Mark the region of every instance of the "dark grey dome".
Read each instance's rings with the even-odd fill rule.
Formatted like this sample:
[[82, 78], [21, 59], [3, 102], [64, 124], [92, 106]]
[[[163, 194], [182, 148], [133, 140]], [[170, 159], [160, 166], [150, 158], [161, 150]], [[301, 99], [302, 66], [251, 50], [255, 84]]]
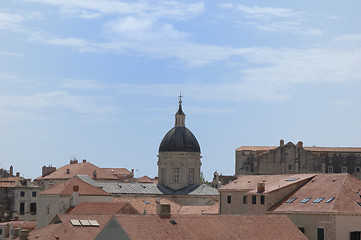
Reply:
[[177, 151], [182, 152], [195, 152], [200, 153], [200, 148], [197, 140], [190, 130], [185, 127], [181, 126], [177, 126], [177, 127], [172, 128], [165, 136], [162, 141], [159, 148], [159, 152]]

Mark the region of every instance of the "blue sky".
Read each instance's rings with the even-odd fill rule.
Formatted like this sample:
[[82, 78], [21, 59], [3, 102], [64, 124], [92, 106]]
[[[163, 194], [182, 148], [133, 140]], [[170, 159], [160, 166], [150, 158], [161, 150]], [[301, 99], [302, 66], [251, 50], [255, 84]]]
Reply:
[[85, 159], [101, 167], [124, 167], [136, 170], [136, 176], [156, 176], [158, 148], [163, 136], [173, 127], [179, 92], [183, 95], [183, 109], [186, 114], [186, 126], [197, 136], [202, 152], [202, 170], [209, 181], [215, 170], [224, 174], [234, 174], [234, 154], [237, 147], [247, 145], [277, 145], [280, 139], [295, 142], [302, 140], [305, 146], [361, 146], [361, 101], [361, 67], [361, 1], [354, 0], [338, 1], [281, 1], [172, 1], [62, 0], [13, 0], [0, 2], [0, 167], [8, 169], [11, 164], [27, 178], [34, 178], [41, 175], [41, 167], [45, 165], [62, 166], [68, 163], [70, 158]]

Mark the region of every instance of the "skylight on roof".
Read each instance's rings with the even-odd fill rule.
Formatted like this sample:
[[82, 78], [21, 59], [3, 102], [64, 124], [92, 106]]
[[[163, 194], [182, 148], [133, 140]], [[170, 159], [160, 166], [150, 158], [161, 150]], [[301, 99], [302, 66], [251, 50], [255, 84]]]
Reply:
[[317, 203], [321, 202], [324, 198], [325, 197], [320, 197], [318, 198], [311, 203]]
[[285, 203], [291, 203], [297, 199], [297, 197], [293, 198], [291, 198], [286, 201]]
[[83, 227], [84, 226], [91, 226], [90, 222], [87, 220], [79, 220]]
[[308, 198], [306, 198], [299, 202], [302, 203], [306, 203], [312, 198], [310, 197]]
[[73, 226], [81, 226], [81, 224], [79, 220], [77, 220], [71, 219], [70, 221]]
[[91, 225], [92, 226], [99, 227], [100, 226], [99, 223], [95, 220], [89, 220], [89, 222]]
[[284, 181], [294, 181], [300, 179], [298, 178], [289, 178]]
[[329, 203], [334, 200], [335, 197], [333, 197], [329, 199], [324, 203]]
[[359, 206], [361, 206], [361, 202], [357, 202]]
[[142, 201], [146, 204], [150, 204], [150, 202], [148, 201]]

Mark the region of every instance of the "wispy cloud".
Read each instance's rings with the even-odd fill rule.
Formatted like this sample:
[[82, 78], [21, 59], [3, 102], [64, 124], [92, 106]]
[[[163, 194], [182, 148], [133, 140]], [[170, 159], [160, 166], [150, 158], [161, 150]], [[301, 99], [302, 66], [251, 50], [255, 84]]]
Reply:
[[103, 84], [97, 81], [93, 80], [89, 80], [71, 79], [66, 79], [61, 83], [61, 87], [71, 89], [90, 90], [100, 90], [105, 88], [106, 86]]
[[48, 5], [52, 5], [60, 8], [60, 11], [71, 17], [80, 17], [88, 19], [95, 18], [105, 15], [114, 15], [112, 14], [121, 15], [143, 15], [151, 16], [155, 18], [163, 17], [181, 19], [179, 20], [186, 19], [198, 14], [204, 10], [204, 4], [200, 2], [188, 4], [177, 1], [133, 1], [129, 2], [109, 0], [89, 0], [87, 1], [77, 0], [23, 0], [30, 2], [36, 2]]
[[24, 17], [23, 16], [19, 14], [11, 13], [7, 10], [2, 9], [1, 11], [0, 9], [0, 29], [17, 29], [20, 25], [20, 24], [24, 19]]
[[30, 115], [43, 114], [43, 118], [50, 118], [54, 115], [63, 115], [69, 112], [73, 114], [71, 115], [77, 114], [84, 117], [93, 119], [96, 118], [101, 117], [112, 112], [117, 111], [114, 107], [101, 104], [102, 99], [98, 97], [82, 96], [72, 95], [65, 91], [52, 91], [50, 92], [46, 92], [27, 95], [8, 95], [4, 94], [0, 95], [0, 111], [5, 112], [3, 111], [11, 112], [13, 116], [17, 116], [21, 112], [27, 113]]
[[296, 11], [292, 9], [286, 8], [263, 7], [255, 6], [249, 6], [238, 4], [221, 4], [220, 7], [227, 10], [227, 14], [223, 14], [223, 18], [231, 18], [239, 23], [244, 24], [249, 26], [253, 26], [257, 29], [262, 31], [273, 32], [291, 32], [296, 34], [305, 35], [319, 35], [323, 34], [323, 31], [319, 29], [313, 28], [310, 29], [307, 23], [310, 17], [306, 12], [302, 11]]

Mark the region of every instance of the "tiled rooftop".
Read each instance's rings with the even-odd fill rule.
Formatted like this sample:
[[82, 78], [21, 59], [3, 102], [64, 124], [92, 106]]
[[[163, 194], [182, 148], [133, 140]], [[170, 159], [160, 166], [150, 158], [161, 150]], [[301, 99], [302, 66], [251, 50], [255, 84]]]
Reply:
[[[116, 218], [131, 240], [146, 239], [192, 239], [196, 240], [201, 239], [255, 239], [260, 240], [265, 239], [270, 240], [275, 239], [279, 240], [286, 239], [307, 239], [287, 217], [277, 216], [281, 218], [268, 218], [271, 216], [258, 216], [214, 215], [173, 215], [169, 218], [161, 218], [155, 215], [139, 215], [127, 216], [116, 216]], [[173, 220], [173, 224], [169, 221]]]
[[198, 215], [215, 214], [219, 214], [219, 203], [216, 203], [212, 205], [190, 206], [182, 206], [178, 213], [179, 214], [187, 214]]
[[112, 194], [122, 194], [155, 195], [183, 195], [206, 196], [215, 196], [219, 195], [218, 190], [212, 187], [205, 184], [195, 185], [191, 185], [185, 188], [177, 190], [173, 190], [161, 184], [147, 183], [127, 183], [117, 182], [119, 183], [111, 182], [101, 182], [95, 181], [88, 176], [82, 175], [78, 175], [79, 178], [86, 182], [95, 186], [100, 187], [105, 191]]
[[[155, 214], [158, 212], [156, 211], [157, 205], [157, 198], [145, 197], [147, 198], [138, 197], [140, 198], [113, 198], [113, 202], [122, 202], [126, 201], [127, 202], [132, 206], [139, 212], [142, 214], [144, 213], [149, 214]], [[163, 204], [169, 204], [171, 208], [171, 214], [175, 214], [178, 213], [182, 206], [167, 199], [161, 198], [159, 198], [160, 203]]]
[[[134, 240], [155, 239], [192, 239], [196, 240], [201, 239], [255, 239], [260, 240], [264, 239], [271, 240], [307, 239], [287, 217], [283, 216], [260, 216], [214, 215], [173, 215], [168, 218], [160, 217], [156, 215], [116, 215], [114, 216], [130, 239]], [[43, 228], [35, 230], [30, 233], [29, 240], [68, 239], [86, 240], [91, 239], [95, 239], [112, 217], [112, 215], [71, 215], [60, 215], [54, 219], [55, 224], [51, 224]], [[76, 226], [72, 224], [70, 220], [92, 220], [98, 223], [100, 227], [90, 226]]]
[[82, 162], [80, 163], [68, 164], [64, 166], [57, 169], [57, 170], [50, 174], [44, 177], [39, 177], [35, 180], [50, 179], [68, 179], [72, 178], [77, 175], [87, 175], [93, 177], [94, 171], [96, 171], [96, 177], [97, 179], [110, 180], [116, 180], [119, 178], [118, 177], [104, 169], [98, 167], [88, 162]]
[[[294, 193], [288, 197], [281, 203], [270, 210], [275, 213], [292, 212], [301, 212], [305, 213], [309, 212], [316, 213], [344, 213], [361, 214], [361, 206], [357, 203], [361, 201], [360, 194], [361, 185], [361, 181], [346, 173], [340, 174], [318, 174], [310, 181]], [[310, 198], [308, 201], [305, 199]]]
[[104, 202], [81, 202], [69, 211], [68, 214], [90, 214], [94, 215], [125, 214], [140, 214], [140, 212], [135, 209], [128, 201], [122, 200], [124, 201]]
[[85, 182], [77, 178], [73, 178], [63, 183], [61, 183], [53, 187], [38, 193], [44, 195], [48, 194], [55, 195], [55, 194], [60, 195], [71, 195], [73, 192], [73, 186], [78, 185], [79, 187], [79, 195], [85, 195], [104, 196], [108, 196], [112, 195], [108, 193], [99, 188]]
[[257, 183], [265, 183], [265, 189], [264, 193], [268, 193], [281, 188], [306, 180], [310, 179], [317, 174], [285, 174], [283, 175], [242, 175], [238, 176], [236, 180], [219, 188], [219, 191], [226, 190], [246, 191], [253, 192], [257, 192]]
[[[346, 153], [350, 152], [361, 153], [361, 148], [359, 147], [318, 147], [315, 146], [311, 147], [302, 147], [306, 150], [309, 150], [313, 152], [342, 152]], [[237, 147], [236, 151], [248, 151], [246, 150], [253, 151], [267, 151], [278, 148], [280, 146], [242, 146], [238, 148]]]

